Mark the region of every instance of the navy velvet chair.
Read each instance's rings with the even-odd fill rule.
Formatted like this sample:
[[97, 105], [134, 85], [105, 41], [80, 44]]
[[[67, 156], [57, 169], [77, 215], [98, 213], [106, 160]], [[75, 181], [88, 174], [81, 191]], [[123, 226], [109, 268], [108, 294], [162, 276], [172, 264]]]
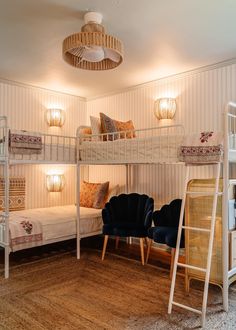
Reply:
[[[163, 206], [160, 210], [153, 212], [154, 227], [149, 228], [148, 232], [148, 236], [149, 240], [148, 243], [148, 248], [146, 262], [148, 262], [151, 246], [153, 241], [161, 244], [165, 244], [171, 248], [171, 261], [170, 276], [172, 276], [173, 266], [176, 247], [177, 236], [178, 232], [179, 220], [180, 213], [182, 200], [180, 199], [175, 199], [169, 204]], [[184, 248], [184, 235], [182, 232], [180, 248]]]
[[124, 237], [136, 237], [140, 238], [140, 242], [141, 256], [142, 263], [144, 266], [144, 238], [146, 238], [148, 234], [148, 230], [152, 224], [152, 216], [154, 205], [154, 200], [148, 196], [143, 194], [133, 193], [128, 194], [121, 194], [121, 195], [112, 197], [108, 203], [106, 203], [105, 207], [102, 211], [102, 216], [104, 225], [103, 226], [104, 241], [102, 255], [102, 260], [104, 260], [106, 249], [107, 244], [109, 236]]

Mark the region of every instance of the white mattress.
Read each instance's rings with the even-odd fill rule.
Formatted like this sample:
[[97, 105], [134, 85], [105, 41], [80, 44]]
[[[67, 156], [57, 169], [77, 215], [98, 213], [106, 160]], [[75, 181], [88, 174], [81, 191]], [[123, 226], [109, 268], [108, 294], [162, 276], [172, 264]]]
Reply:
[[80, 160], [86, 162], [118, 162], [116, 163], [123, 162], [145, 163], [166, 162], [178, 162], [178, 149], [181, 144], [183, 137], [180, 135], [173, 135], [169, 136], [153, 136], [144, 138], [124, 139], [120, 139], [113, 141], [84, 141], [79, 147]]
[[[67, 206], [62, 206], [43, 208], [31, 209], [19, 211], [10, 212], [10, 220], [15, 217], [24, 216], [25, 218], [32, 219], [39, 221], [42, 224], [43, 240], [45, 243], [49, 240], [55, 240], [73, 235], [76, 235], [76, 205], [65, 205]], [[102, 230], [102, 226], [101, 209], [94, 209], [90, 208], [80, 207], [80, 232], [81, 236], [100, 231]]]

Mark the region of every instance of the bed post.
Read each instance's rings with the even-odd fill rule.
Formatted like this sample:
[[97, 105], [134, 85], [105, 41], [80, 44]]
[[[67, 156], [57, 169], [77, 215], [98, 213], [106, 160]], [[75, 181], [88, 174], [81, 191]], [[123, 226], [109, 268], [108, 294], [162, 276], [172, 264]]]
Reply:
[[5, 152], [4, 173], [4, 191], [5, 199], [4, 197], [5, 211], [5, 250], [4, 267], [5, 275], [4, 275], [6, 279], [9, 278], [9, 255], [10, 251], [9, 242], [9, 170], [10, 172], [9, 163], [9, 152], [8, 148], [9, 132], [7, 124], [7, 120], [6, 122], [6, 130], [5, 135], [6, 139], [5, 146]]
[[224, 114], [224, 144], [223, 167], [223, 197], [222, 201], [223, 201], [222, 209], [223, 213], [222, 220], [222, 253], [223, 287], [223, 307], [226, 312], [228, 311], [228, 276], [229, 264], [228, 260], [229, 256], [228, 228], [228, 194], [229, 172], [229, 162], [228, 155], [229, 151], [228, 130], [228, 118], [229, 104], [227, 104]]
[[126, 194], [130, 193], [129, 192], [129, 165], [127, 164], [125, 164], [126, 170]]
[[77, 162], [77, 196], [76, 200], [77, 210], [77, 216], [76, 227], [77, 249], [77, 259], [80, 259], [80, 164]]

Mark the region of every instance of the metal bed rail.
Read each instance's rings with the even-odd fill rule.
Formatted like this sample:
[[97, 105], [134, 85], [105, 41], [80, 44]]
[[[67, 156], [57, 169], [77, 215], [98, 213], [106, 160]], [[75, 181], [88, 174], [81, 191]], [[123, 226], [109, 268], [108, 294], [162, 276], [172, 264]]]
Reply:
[[40, 136], [42, 148], [36, 152], [32, 151], [29, 147], [29, 152], [21, 151], [20, 149], [13, 152], [9, 146], [9, 139], [10, 131], [7, 125], [7, 117], [0, 117], [0, 161], [4, 162], [9, 153], [9, 161], [11, 164], [18, 163], [23, 163], [27, 164], [36, 163], [57, 163], [76, 164], [76, 137], [69, 136], [55, 135], [51, 134], [28, 131], [24, 131], [24, 134], [27, 133], [31, 136]]

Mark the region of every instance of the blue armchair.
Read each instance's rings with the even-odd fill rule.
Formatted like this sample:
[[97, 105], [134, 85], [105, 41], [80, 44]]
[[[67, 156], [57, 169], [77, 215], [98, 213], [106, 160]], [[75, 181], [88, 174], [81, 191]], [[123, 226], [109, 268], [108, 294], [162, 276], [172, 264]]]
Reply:
[[140, 242], [141, 256], [142, 263], [144, 266], [144, 238], [146, 238], [148, 234], [148, 230], [151, 226], [152, 222], [152, 216], [154, 205], [154, 200], [146, 195], [142, 195], [137, 193], [133, 193], [129, 194], [121, 194], [121, 195], [112, 197], [108, 203], [106, 203], [105, 207], [102, 211], [102, 216], [104, 225], [103, 226], [104, 241], [102, 255], [102, 260], [104, 260], [108, 239], [110, 235], [118, 237], [136, 237], [140, 238]]
[[[175, 199], [168, 205], [164, 205], [160, 210], [153, 212], [154, 227], [149, 228], [148, 233], [148, 237], [149, 239], [148, 244], [148, 248], [146, 262], [148, 262], [151, 246], [153, 241], [161, 244], [165, 244], [171, 248], [171, 263], [170, 276], [172, 276], [173, 265], [178, 231], [180, 213], [182, 201], [181, 199]], [[184, 249], [184, 231], [181, 237], [181, 242], [180, 247]]]

